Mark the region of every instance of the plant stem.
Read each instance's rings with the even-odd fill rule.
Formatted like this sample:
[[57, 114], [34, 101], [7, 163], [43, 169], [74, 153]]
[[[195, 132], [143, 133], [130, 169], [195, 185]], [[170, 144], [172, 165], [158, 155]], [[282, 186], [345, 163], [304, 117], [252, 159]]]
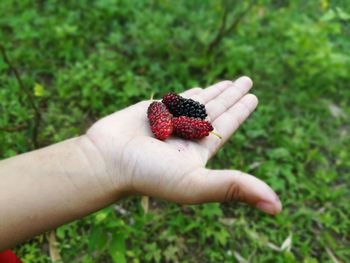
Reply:
[[212, 53], [212, 52], [221, 42], [224, 37], [229, 34], [233, 32], [237, 27], [241, 21], [250, 10], [253, 6], [255, 4], [255, 0], [252, 0], [249, 4], [247, 8], [239, 14], [238, 15], [232, 22], [230, 26], [226, 29], [227, 19], [229, 12], [230, 8], [227, 5], [226, 0], [225, 2], [224, 11], [222, 21], [220, 27], [216, 36], [209, 44], [208, 46], [207, 53]]
[[222, 139], [222, 136], [219, 134], [213, 131], [210, 132], [210, 133], [216, 136], [221, 139]]
[[0, 51], [4, 60], [7, 64], [8, 65], [10, 70], [14, 75], [16, 79], [21, 90], [27, 95], [29, 103], [34, 112], [34, 123], [32, 135], [32, 142], [35, 149], [39, 147], [38, 139], [38, 135], [41, 122], [41, 114], [39, 109], [35, 102], [35, 99], [33, 95], [30, 91], [24, 84], [22, 80], [18, 70], [11, 62], [11, 61], [8, 56], [5, 48], [1, 43], [0, 45]]
[[23, 130], [29, 127], [25, 124], [21, 124], [13, 127], [0, 127], [0, 131], [9, 132], [15, 132]]

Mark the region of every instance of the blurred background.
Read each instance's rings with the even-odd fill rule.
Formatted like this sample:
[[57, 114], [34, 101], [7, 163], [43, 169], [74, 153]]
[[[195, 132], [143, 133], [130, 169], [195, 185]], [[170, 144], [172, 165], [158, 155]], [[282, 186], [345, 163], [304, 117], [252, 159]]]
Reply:
[[138, 197], [127, 198], [99, 212], [18, 246], [15, 251], [26, 262], [49, 262], [56, 260], [67, 262], [346, 262], [350, 259], [350, 150], [350, 1], [315, 0], [205, 1], [198, 0], [158, 1], [124, 0], [75, 1], [41, 0], [0, 0], [0, 158], [5, 158], [51, 144], [81, 134], [97, 119], [138, 101], [149, 98], [153, 91], [158, 98], [170, 90], [178, 92], [196, 86], [204, 87], [221, 80], [247, 75], [254, 80], [254, 92], [259, 98], [259, 108], [209, 164], [210, 167], [240, 169], [265, 180], [280, 196], [285, 209], [279, 216], [271, 217], [243, 204], [209, 204], [197, 206], [183, 206], [151, 198], [148, 205]]

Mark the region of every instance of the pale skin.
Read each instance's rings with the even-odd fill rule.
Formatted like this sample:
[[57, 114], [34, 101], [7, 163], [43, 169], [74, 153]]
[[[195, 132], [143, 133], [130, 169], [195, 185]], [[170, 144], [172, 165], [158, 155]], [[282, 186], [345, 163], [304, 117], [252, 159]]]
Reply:
[[223, 140], [211, 135], [199, 141], [188, 141], [173, 137], [163, 141], [156, 140], [150, 130], [146, 115], [146, 111], [151, 101], [144, 101], [112, 114], [98, 121], [82, 136], [61, 142], [42, 149], [0, 161], [0, 251], [12, 247], [21, 242], [43, 232], [87, 215], [111, 204], [124, 196], [138, 194], [156, 197], [183, 204], [198, 204], [208, 202], [245, 202], [269, 214], [275, 215], [281, 211], [281, 203], [278, 197], [267, 184], [253, 176], [237, 170], [211, 170], [205, 168], [207, 162], [255, 109], [258, 102], [256, 97], [249, 93], [253, 82], [247, 77], [242, 77], [233, 82], [229, 81], [220, 82], [205, 89], [194, 88], [187, 91], [182, 95], [192, 98], [205, 104], [210, 119], [217, 133], [222, 134]]

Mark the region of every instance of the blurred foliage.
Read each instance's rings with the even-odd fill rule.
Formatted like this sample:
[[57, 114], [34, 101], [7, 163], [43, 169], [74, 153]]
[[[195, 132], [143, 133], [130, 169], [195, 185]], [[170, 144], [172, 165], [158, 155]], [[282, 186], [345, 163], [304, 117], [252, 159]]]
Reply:
[[[244, 74], [253, 77], [260, 107], [210, 163], [210, 167], [243, 169], [266, 181], [280, 194], [285, 210], [276, 217], [271, 217], [246, 206], [235, 204], [210, 204], [198, 206], [181, 206], [159, 200], [151, 199], [149, 214], [144, 215], [139, 198], [129, 198], [79, 221], [60, 227], [57, 232], [63, 262], [331, 262], [333, 256], [344, 262], [350, 258], [350, 207], [349, 202], [350, 156], [350, 88], [350, 1], [304, 0], [219, 1], [181, 0], [144, 1], [130, 0], [69, 1], [47, 0], [1, 0], [0, 5], [0, 42], [12, 66], [0, 55], [0, 157], [4, 158], [32, 150], [35, 133], [35, 113], [29, 99], [31, 94], [42, 116], [37, 139], [41, 147], [82, 133], [98, 118], [150, 96], [153, 91], [159, 97], [169, 90], [180, 91], [195, 86], [206, 86], [223, 79], [232, 79]], [[42, 235], [20, 246], [16, 250], [25, 262], [50, 262], [46, 237]], [[24, 92], [14, 74], [13, 67], [18, 71], [21, 80], [30, 93]]]

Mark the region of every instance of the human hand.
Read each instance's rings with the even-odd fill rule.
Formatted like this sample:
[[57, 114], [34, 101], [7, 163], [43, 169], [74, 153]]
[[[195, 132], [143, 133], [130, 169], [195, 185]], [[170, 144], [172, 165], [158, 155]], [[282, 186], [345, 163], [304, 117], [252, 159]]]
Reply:
[[98, 121], [87, 131], [86, 136], [92, 144], [95, 152], [87, 155], [96, 155], [95, 161], [105, 168], [98, 176], [105, 178], [109, 182], [108, 187], [112, 187], [119, 194], [139, 194], [151, 196], [186, 204], [197, 204], [207, 202], [243, 201], [269, 214], [278, 214], [281, 210], [281, 204], [276, 194], [262, 181], [252, 176], [236, 170], [210, 170], [205, 168], [207, 162], [253, 111], [258, 103], [257, 98], [248, 92], [252, 86], [252, 81], [247, 77], [241, 77], [234, 82], [224, 81], [204, 89], [196, 88], [186, 91], [182, 96], [192, 98], [206, 105], [207, 112], [216, 132], [223, 136], [223, 140], [211, 135], [199, 141], [189, 141], [174, 137], [171, 137], [164, 141], [157, 140], [153, 135], [150, 129], [146, 113], [151, 101], [144, 101], [112, 114]]

